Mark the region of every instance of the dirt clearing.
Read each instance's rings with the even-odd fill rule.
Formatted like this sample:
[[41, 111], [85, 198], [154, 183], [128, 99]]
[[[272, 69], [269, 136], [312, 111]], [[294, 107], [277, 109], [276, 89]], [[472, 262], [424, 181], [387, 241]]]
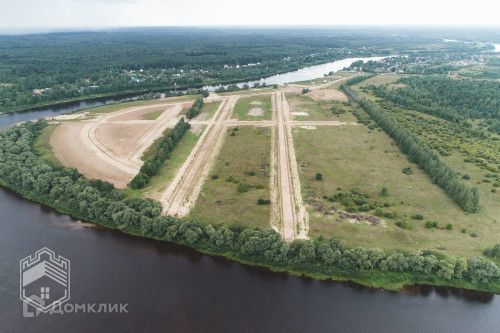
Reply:
[[323, 89], [319, 90], [313, 90], [305, 95], [317, 101], [328, 101], [332, 100], [344, 102], [347, 102], [348, 100], [347, 96], [342, 92], [336, 89]]

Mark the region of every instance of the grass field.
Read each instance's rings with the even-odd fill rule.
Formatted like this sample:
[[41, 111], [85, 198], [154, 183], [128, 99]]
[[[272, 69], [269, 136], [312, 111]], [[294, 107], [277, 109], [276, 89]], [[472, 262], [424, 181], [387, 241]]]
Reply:
[[[271, 95], [257, 95], [259, 96], [246, 97], [240, 98], [236, 104], [234, 110], [233, 118], [236, 118], [240, 120], [270, 120], [272, 116], [272, 110]], [[262, 115], [249, 115], [248, 112], [253, 109], [261, 109], [263, 113]]]
[[[199, 196], [195, 207], [190, 216], [207, 223], [226, 223], [256, 227], [269, 228], [270, 205], [257, 205], [258, 198], [269, 199], [269, 185], [271, 132], [269, 128], [241, 127], [236, 132], [233, 127], [227, 131], [224, 144]], [[252, 187], [246, 192], [237, 191], [239, 187], [245, 187], [245, 183]]]
[[40, 153], [43, 159], [56, 166], [62, 166], [62, 165], [55, 155], [50, 144], [50, 138], [58, 125], [59, 124], [51, 124], [45, 128], [44, 128], [42, 132], [35, 142], [35, 147]]
[[[292, 120], [305, 121], [310, 120], [323, 121], [327, 120], [348, 121], [354, 121], [355, 119], [351, 112], [352, 108], [348, 103], [329, 101], [316, 101], [306, 96], [302, 95], [292, 94], [286, 94], [287, 101], [290, 107], [290, 112], [306, 112], [307, 115], [292, 115]], [[345, 112], [343, 114], [337, 111]]]
[[[454, 255], [481, 255], [484, 248], [498, 242], [496, 236], [500, 231], [500, 222], [489, 219], [483, 212], [475, 214], [466, 214], [438, 187], [400, 152], [385, 133], [377, 130], [373, 131], [362, 125], [321, 128], [315, 130], [295, 129], [294, 133], [299, 171], [303, 188], [302, 192], [310, 212], [310, 236], [315, 237], [322, 235], [326, 237], [333, 236], [343, 240], [348, 244], [387, 249], [424, 249]], [[322, 208], [334, 206], [338, 209], [345, 209], [340, 203], [327, 201], [322, 196], [331, 196], [340, 191], [350, 191], [353, 187], [370, 196], [370, 200], [391, 205], [383, 210], [396, 213], [397, 218], [382, 218], [385, 224], [376, 226], [365, 223], [352, 223], [346, 220], [341, 221], [338, 214], [327, 215], [319, 212]], [[427, 229], [424, 224], [428, 220], [436, 220], [441, 228], [448, 223], [453, 224], [453, 230]], [[395, 225], [395, 221], [405, 221], [411, 226], [411, 230], [403, 229]], [[323, 181], [315, 181], [316, 173], [323, 173]], [[411, 167], [412, 175], [403, 174], [402, 169]], [[423, 214], [423, 220], [411, 219], [414, 214]], [[383, 196], [381, 192], [383, 187], [387, 188], [387, 195]], [[470, 233], [476, 233], [478, 237], [472, 237]], [[461, 228], [466, 228], [466, 232], [462, 233]]]
[[169, 158], [164, 162], [157, 175], [153, 176], [148, 186], [143, 189], [135, 190], [128, 188], [125, 190], [128, 195], [136, 197], [147, 197], [159, 200], [166, 187], [175, 176], [177, 172], [191, 152], [194, 147], [195, 146], [202, 131], [198, 133], [194, 133], [188, 130], [171, 153]]

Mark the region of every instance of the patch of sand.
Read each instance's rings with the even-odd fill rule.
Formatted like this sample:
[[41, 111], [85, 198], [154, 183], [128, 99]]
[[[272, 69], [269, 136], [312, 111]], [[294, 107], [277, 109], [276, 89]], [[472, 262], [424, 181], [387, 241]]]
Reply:
[[315, 100], [318, 101], [332, 100], [344, 102], [347, 102], [348, 100], [347, 96], [342, 92], [336, 89], [323, 89], [319, 90], [313, 90], [310, 92], [305, 95]]
[[119, 156], [123, 156], [128, 154], [136, 142], [146, 133], [151, 130], [154, 124], [153, 123], [141, 124], [126, 124], [104, 123], [96, 128], [96, 136], [100, 143], [104, 145], [108, 148], [115, 154]]
[[313, 130], [317, 128], [318, 127], [313, 126], [309, 126], [305, 125], [306, 126], [299, 126], [299, 128], [305, 129], [309, 129]]
[[264, 110], [262, 108], [258, 107], [254, 107], [248, 111], [247, 115], [250, 116], [263, 116], [264, 114]]
[[293, 116], [309, 116], [309, 113], [307, 112], [291, 112], [289, 113]]
[[253, 101], [249, 104], [256, 106], [254, 105], [260, 106], [262, 103], [259, 101]]
[[134, 174], [125, 171], [117, 168], [113, 165], [97, 158], [95, 152], [84, 144], [82, 144], [81, 133], [86, 124], [82, 122], [63, 123], [55, 129], [53, 134], [49, 140], [55, 155], [62, 164], [68, 167], [76, 168], [86, 177], [90, 179], [101, 179], [112, 183], [118, 188], [125, 188], [128, 182], [133, 178]]

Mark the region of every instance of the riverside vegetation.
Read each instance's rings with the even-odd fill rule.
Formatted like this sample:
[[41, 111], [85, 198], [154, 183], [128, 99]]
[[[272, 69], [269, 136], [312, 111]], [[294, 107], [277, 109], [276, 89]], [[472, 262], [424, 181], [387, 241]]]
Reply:
[[407, 284], [422, 283], [500, 292], [500, 269], [494, 262], [479, 257], [455, 258], [428, 251], [407, 252], [403, 251], [388, 251], [358, 247], [352, 248], [344, 246], [339, 240], [321, 238], [305, 241], [284, 242], [275, 231], [255, 229], [238, 226], [204, 224], [192, 219], [181, 219], [161, 215], [161, 204], [153, 200], [128, 197], [110, 184], [97, 180], [87, 180], [74, 169], [55, 166], [46, 161], [34, 147], [36, 139], [47, 125], [46, 121], [24, 123], [0, 133], [0, 178], [1, 184], [31, 199], [78, 218], [135, 235], [183, 244], [207, 253], [225, 256], [248, 264], [262, 266], [320, 278], [347, 279], [371, 286], [397, 289]]

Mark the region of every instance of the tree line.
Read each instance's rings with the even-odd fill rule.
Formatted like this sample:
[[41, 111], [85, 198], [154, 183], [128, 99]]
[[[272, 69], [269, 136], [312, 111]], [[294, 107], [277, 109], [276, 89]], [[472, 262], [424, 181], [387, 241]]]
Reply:
[[202, 97], [198, 97], [195, 101], [194, 103], [188, 111], [187, 110], [186, 117], [189, 119], [195, 118], [200, 112], [202, 107], [203, 107], [204, 102]]
[[164, 162], [169, 158], [169, 154], [175, 147], [190, 127], [190, 124], [184, 121], [182, 117], [172, 130], [168, 129], [165, 132], [162, 138], [161, 138], [151, 146], [152, 151], [142, 165], [139, 172], [132, 180], [129, 184], [129, 187], [133, 189], [140, 189], [145, 187], [150, 181], [150, 177], [156, 175]]
[[347, 81], [341, 85], [342, 90], [360, 105], [371, 117], [396, 143], [403, 153], [407, 155], [410, 161], [417, 164], [432, 180], [436, 184], [440, 187], [466, 212], [477, 212], [479, 209], [479, 193], [477, 188], [468, 186], [463, 183], [455, 172], [444, 163], [437, 154], [415, 135], [406, 129], [396, 120], [380, 107], [372, 103], [366, 99], [360, 97], [351, 89], [351, 85], [362, 81], [364, 77], [358, 77]]
[[500, 290], [500, 268], [494, 263], [481, 257], [463, 258], [452, 258], [429, 252], [386, 252], [382, 250], [359, 247], [347, 247], [337, 240], [314, 239], [305, 241], [299, 240], [287, 244], [275, 231], [254, 229], [237, 226], [204, 224], [192, 219], [180, 219], [168, 216], [161, 216], [161, 203], [150, 199], [131, 198], [108, 183], [97, 180], [87, 180], [74, 169], [53, 166], [44, 160], [33, 146], [36, 138], [46, 126], [46, 121], [28, 122], [0, 133], [0, 183], [31, 199], [83, 220], [89, 221], [137, 235], [183, 244], [207, 253], [223, 255], [246, 262], [312, 274], [325, 274], [329, 276], [368, 277], [377, 272], [389, 274], [391, 280], [433, 283], [438, 280], [453, 285], [473, 285], [483, 289]]

